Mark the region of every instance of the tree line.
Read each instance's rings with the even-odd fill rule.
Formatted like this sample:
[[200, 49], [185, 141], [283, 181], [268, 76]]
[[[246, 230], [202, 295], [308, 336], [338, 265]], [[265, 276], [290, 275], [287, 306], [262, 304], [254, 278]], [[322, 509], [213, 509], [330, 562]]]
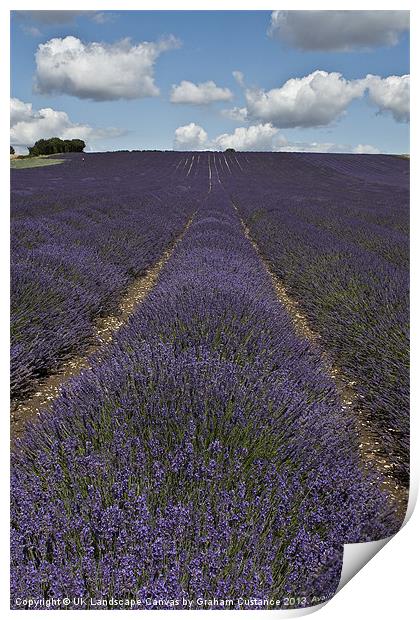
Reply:
[[84, 141], [80, 139], [63, 140], [57, 137], [53, 137], [48, 139], [41, 139], [35, 142], [34, 146], [28, 148], [30, 156], [49, 155], [59, 153], [79, 152], [83, 152], [86, 145]]

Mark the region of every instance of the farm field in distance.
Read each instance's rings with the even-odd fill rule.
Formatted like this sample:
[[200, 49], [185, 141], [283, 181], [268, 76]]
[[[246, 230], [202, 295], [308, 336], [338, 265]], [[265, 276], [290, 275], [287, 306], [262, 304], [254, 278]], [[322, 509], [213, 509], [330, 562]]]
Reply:
[[41, 167], [51, 165], [61, 164], [66, 160], [55, 158], [44, 157], [34, 157], [16, 158], [12, 158], [10, 162], [11, 169], [23, 169], [35, 167]]
[[289, 153], [167, 152], [60, 154], [61, 165], [12, 170], [12, 306], [11, 310], [12, 470], [11, 598], [83, 597], [88, 601], [119, 595], [132, 601], [136, 609], [175, 608], [178, 600], [235, 600], [233, 608], [252, 609], [254, 598], [279, 600], [281, 607], [305, 607], [332, 597], [340, 580], [344, 543], [378, 540], [398, 531], [404, 518], [409, 486], [409, 377], [408, 366], [409, 268], [409, 160], [398, 156]]

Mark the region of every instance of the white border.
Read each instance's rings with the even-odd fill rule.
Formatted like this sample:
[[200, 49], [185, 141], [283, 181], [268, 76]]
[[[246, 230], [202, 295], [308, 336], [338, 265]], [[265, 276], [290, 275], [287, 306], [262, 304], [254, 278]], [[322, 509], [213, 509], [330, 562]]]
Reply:
[[[418, 536], [420, 518], [418, 510], [402, 532], [396, 535], [382, 552], [377, 556], [341, 591], [325, 606], [309, 608], [305, 613], [311, 613], [323, 607], [318, 616], [324, 620], [353, 619], [357, 613], [367, 617], [371, 614], [383, 619], [399, 617], [412, 618], [416, 609], [418, 563], [415, 551], [415, 542]], [[8, 530], [9, 512], [9, 433], [8, 410], [9, 337], [8, 333], [9, 317], [8, 297], [9, 285], [9, 231], [8, 208], [9, 182], [9, 92], [4, 92], [0, 101], [2, 126], [0, 154], [3, 204], [0, 209], [0, 273], [2, 281], [2, 294], [0, 298], [0, 340], [2, 347], [0, 359], [0, 370], [3, 431], [1, 435], [0, 465], [1, 469], [2, 497], [1, 515], [2, 555], [0, 585], [2, 611], [5, 617], [28, 612], [9, 610]], [[2, 50], [0, 67], [1, 75], [0, 83], [4, 91], [8, 88], [10, 47], [9, 10], [47, 9], [98, 10], [197, 10], [197, 4], [192, 1], [175, 2], [159, 0], [153, 3], [140, 0], [129, 0], [93, 2], [89, 0], [69, 2], [50, 1], [6, 1], [0, 9], [0, 30]], [[356, 0], [352, 2], [324, 2], [316, 3], [305, 1], [286, 2], [280, 6], [248, 0], [201, 0], [199, 10], [219, 10], [328, 9], [411, 9], [412, 59], [420, 57], [418, 46], [418, 9], [414, 8], [414, 2], [377, 2]], [[417, 267], [420, 263], [420, 244], [412, 242], [412, 255], [413, 275], [411, 288], [412, 310], [412, 352], [419, 352], [419, 317]], [[413, 509], [418, 487], [419, 461], [418, 456], [418, 416], [413, 415], [411, 428], [412, 444], [410, 502], [410, 513]], [[413, 233], [417, 236], [419, 228], [418, 201], [418, 186], [416, 175], [412, 173], [411, 201], [412, 205], [411, 220]], [[412, 356], [412, 412], [420, 401], [418, 375], [419, 365], [417, 355]], [[416, 169], [417, 156], [418, 122], [415, 116], [412, 120], [412, 141], [411, 150], [412, 170]], [[418, 89], [416, 65], [412, 62], [412, 110], [419, 110]], [[171, 612], [159, 611], [138, 611], [137, 614], [153, 614], [154, 619]], [[259, 611], [224, 612], [234, 614], [251, 614], [252, 618], [264, 613]], [[87, 614], [91, 619], [94, 614], [103, 612], [82, 610], [67, 613]], [[281, 615], [302, 615], [301, 609], [287, 612], [277, 611]], [[189, 614], [190, 619], [201, 611], [179, 611], [178, 614]], [[221, 612], [215, 611], [206, 611], [207, 618]], [[48, 618], [60, 612], [48, 611]], [[413, 436], [416, 440], [413, 446]]]

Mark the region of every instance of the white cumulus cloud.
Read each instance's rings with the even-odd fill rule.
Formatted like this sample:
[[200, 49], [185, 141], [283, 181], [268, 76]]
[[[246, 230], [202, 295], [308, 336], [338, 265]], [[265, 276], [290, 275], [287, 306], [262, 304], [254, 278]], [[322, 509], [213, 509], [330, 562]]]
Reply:
[[268, 123], [236, 128], [233, 133], [225, 133], [218, 136], [211, 140], [207, 133], [201, 126], [192, 122], [187, 125], [179, 127], [175, 130], [174, 150], [224, 150], [228, 148], [233, 148], [238, 151], [269, 151], [276, 150], [283, 144], [287, 143], [286, 139], [280, 134], [279, 130]]
[[410, 117], [410, 75], [396, 76], [391, 76], [384, 78], [373, 75], [367, 75], [365, 81], [368, 89], [370, 101], [377, 105], [380, 112], [390, 112], [396, 121], [401, 122], [408, 122]]
[[401, 34], [409, 29], [409, 11], [381, 10], [329, 10], [307, 11], [299, 11], [273, 11], [268, 32], [272, 36], [279, 39], [289, 45], [305, 50], [338, 51], [348, 51], [385, 45], [390, 46], [397, 43]]
[[214, 141], [214, 147], [223, 150], [227, 148], [233, 148], [238, 151], [269, 151], [273, 150], [273, 138], [278, 136], [279, 130], [270, 123], [266, 123], [244, 127], [236, 128], [232, 134], [223, 134], [217, 137]]
[[187, 125], [179, 127], [175, 130], [174, 150], [205, 150], [208, 146], [208, 136], [206, 131], [200, 126], [192, 122]]
[[267, 91], [257, 88], [245, 88], [246, 106], [227, 109], [221, 112], [225, 116], [239, 122], [268, 122], [279, 128], [299, 127], [303, 128], [329, 125], [343, 115], [352, 101], [363, 97], [367, 91], [370, 102], [376, 105], [380, 112], [390, 112], [396, 121], [408, 123], [410, 102], [410, 75], [382, 77], [368, 74], [365, 78], [351, 80], [347, 80], [340, 73], [317, 70], [307, 76], [291, 78], [279, 87]]
[[31, 146], [39, 139], [43, 138], [58, 137], [62, 139], [70, 139], [79, 138], [88, 143], [105, 138], [120, 137], [125, 131], [117, 128], [96, 128], [86, 124], [73, 123], [66, 112], [55, 110], [51, 108], [43, 108], [39, 110], [34, 110], [31, 103], [26, 103], [16, 98], [11, 98], [10, 105], [10, 143], [14, 146], [22, 147]]
[[225, 133], [211, 139], [202, 127], [194, 123], [180, 127], [175, 131], [174, 150], [225, 150], [232, 147], [237, 151], [291, 152], [326, 153], [346, 153], [375, 154], [380, 153], [379, 149], [369, 144], [359, 144], [355, 146], [348, 144], [339, 144], [331, 142], [296, 142], [290, 141], [281, 133], [279, 129], [268, 123], [236, 128], [233, 133]]
[[198, 105], [205, 105], [214, 102], [231, 100], [233, 96], [232, 92], [227, 88], [218, 87], [214, 81], [209, 81], [197, 84], [183, 79], [178, 85], [173, 85], [170, 97], [170, 101], [173, 103], [178, 103]]
[[17, 98], [10, 98], [10, 128], [21, 122], [29, 121], [33, 118], [34, 114], [32, 108], [32, 104], [23, 102]]
[[281, 87], [266, 91], [259, 89], [246, 89], [245, 94], [247, 105], [248, 115], [255, 118], [272, 123], [278, 127], [310, 127], [327, 125], [336, 119], [344, 112], [351, 101], [362, 96], [365, 89], [364, 80], [347, 80], [339, 73], [318, 70], [304, 77], [288, 79]]
[[64, 94], [99, 101], [122, 99], [134, 99], [159, 95], [159, 90], [154, 81], [154, 64], [161, 53], [179, 46], [179, 41], [172, 36], [157, 42], [144, 42], [133, 45], [129, 38], [113, 44], [93, 42], [85, 43], [73, 36], [62, 38], [54, 38], [39, 46], [35, 55], [36, 64], [35, 87], [36, 91], [43, 94]]

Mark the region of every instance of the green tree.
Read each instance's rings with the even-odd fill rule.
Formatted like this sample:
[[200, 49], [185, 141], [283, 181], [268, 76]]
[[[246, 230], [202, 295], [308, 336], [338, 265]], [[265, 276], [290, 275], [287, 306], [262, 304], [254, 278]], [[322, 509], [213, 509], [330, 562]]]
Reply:
[[74, 139], [70, 141], [72, 144], [72, 152], [83, 152], [83, 151], [86, 146], [85, 142], [83, 140], [79, 139]]
[[35, 142], [33, 146], [28, 148], [30, 156], [49, 155], [58, 153], [77, 152], [83, 152], [86, 145], [84, 141], [80, 139], [64, 140], [57, 137], [52, 137], [48, 139], [41, 139]]

